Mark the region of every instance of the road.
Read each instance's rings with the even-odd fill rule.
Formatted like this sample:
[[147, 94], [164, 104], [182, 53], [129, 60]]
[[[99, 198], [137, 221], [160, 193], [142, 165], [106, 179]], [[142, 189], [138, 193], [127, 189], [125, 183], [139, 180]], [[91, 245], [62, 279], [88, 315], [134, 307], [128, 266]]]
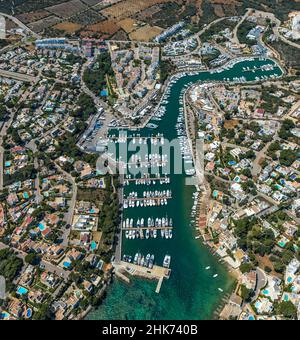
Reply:
[[259, 268], [256, 269], [257, 277], [257, 284], [255, 294], [255, 298], [254, 296], [253, 301], [256, 301], [260, 293], [261, 289], [265, 287], [267, 285], [268, 281], [266, 275], [263, 270], [262, 270]]
[[[69, 207], [68, 211], [65, 215], [64, 221], [65, 220], [67, 226], [71, 226], [75, 209], [77, 196], [78, 188], [74, 178], [68, 173], [61, 168], [56, 162], [55, 165], [59, 171], [63, 173], [72, 185], [72, 197], [69, 203]], [[69, 236], [70, 234], [71, 228], [64, 228], [64, 230], [62, 238], [63, 242], [62, 241], [62, 246], [66, 247], [68, 246]]]
[[274, 141], [267, 143], [263, 149], [258, 153], [254, 162], [253, 161], [252, 176], [255, 177], [256, 177], [261, 173], [262, 169], [261, 165], [260, 164], [261, 160], [266, 157], [266, 154], [270, 146], [273, 142]]
[[252, 11], [252, 9], [248, 9], [247, 11], [236, 26], [233, 31], [233, 37], [232, 42], [239, 45], [240, 44], [237, 33], [239, 28], [241, 25], [246, 19], [250, 14]]
[[24, 30], [24, 32], [32, 36], [37, 39], [40, 39], [41, 37], [41, 36], [34, 32], [27, 26], [18, 19], [16, 17], [9, 15], [5, 13], [0, 12], [0, 15], [6, 18], [11, 20], [12, 21], [22, 29]]
[[40, 78], [29, 75], [16, 72], [13, 72], [0, 69], [0, 76], [2, 76], [10, 79], [14, 79], [18, 81], [28, 82], [33, 83], [37, 83], [39, 79]]

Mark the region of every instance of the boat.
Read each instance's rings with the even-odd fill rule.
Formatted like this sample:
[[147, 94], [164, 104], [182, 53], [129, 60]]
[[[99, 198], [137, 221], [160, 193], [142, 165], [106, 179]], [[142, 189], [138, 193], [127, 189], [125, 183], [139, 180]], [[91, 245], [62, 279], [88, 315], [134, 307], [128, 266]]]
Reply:
[[219, 277], [218, 276], [218, 274], [216, 274], [212, 277], [215, 278]]
[[223, 289], [219, 288], [217, 289], [221, 292], [224, 292]]
[[151, 256], [149, 253], [146, 257], [145, 262], [145, 266], [148, 267], [149, 267]]
[[165, 230], [165, 238], [168, 239], [169, 239], [169, 231], [167, 230]]
[[149, 266], [148, 266], [151, 270], [153, 268], [154, 264], [154, 259], [155, 259], [154, 255], [152, 255], [149, 262]]
[[137, 253], [136, 252], [133, 263], [136, 265], [138, 262], [138, 260], [139, 254]]
[[166, 255], [163, 262], [163, 267], [166, 268], [170, 268], [171, 261], [171, 257], [170, 255]]
[[204, 269], [207, 270], [208, 270], [212, 267], [209, 266]]
[[146, 231], [146, 239], [149, 239], [150, 235], [150, 231], [148, 228]]

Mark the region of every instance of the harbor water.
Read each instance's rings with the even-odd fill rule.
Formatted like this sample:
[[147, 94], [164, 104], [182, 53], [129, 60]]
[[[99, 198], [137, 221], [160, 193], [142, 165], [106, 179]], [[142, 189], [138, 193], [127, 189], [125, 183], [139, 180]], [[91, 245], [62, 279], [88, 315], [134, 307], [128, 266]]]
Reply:
[[[166, 254], [171, 256], [171, 277], [164, 281], [159, 295], [155, 293], [157, 281], [149, 281], [131, 277], [131, 285], [126, 284], [116, 279], [109, 289], [107, 295], [102, 304], [88, 315], [87, 319], [102, 320], [166, 320], [200, 320], [213, 318], [214, 313], [226, 295], [231, 292], [234, 282], [228, 273], [226, 267], [220, 263], [218, 258], [212, 255], [207, 247], [202, 244], [202, 239], [196, 239], [195, 227], [191, 225], [191, 213], [194, 201], [195, 187], [186, 185], [186, 174], [178, 175], [170, 174], [170, 184], [143, 186], [145, 185], [136, 186], [134, 182], [125, 188], [125, 197], [130, 192], [134, 191], [138, 193], [138, 197], [143, 197], [143, 191], [166, 190], [172, 190], [172, 199], [168, 200], [168, 205], [156, 207], [137, 207], [124, 210], [124, 219], [133, 219], [135, 223], [139, 219], [144, 218], [146, 227], [148, 218], [160, 218], [167, 217], [173, 219], [173, 239], [168, 239], [160, 237], [145, 239], [126, 239], [123, 234], [122, 253], [134, 257], [137, 252], [145, 256], [152, 253], [155, 257], [155, 264], [162, 266]], [[146, 128], [138, 132], [141, 136], [146, 137], [160, 133], [170, 141], [177, 137], [176, 124], [182, 105], [180, 101], [183, 89], [197, 82], [232, 81], [242, 77], [242, 82], [248, 82], [273, 76], [282, 76], [282, 71], [272, 60], [255, 58], [247, 60], [241, 60], [218, 72], [212, 72], [204, 71], [194, 75], [186, 75], [171, 83], [168, 98], [168, 103], [165, 103], [166, 113], [162, 120], [151, 122], [158, 125], [156, 131]], [[265, 67], [265, 65], [273, 65], [273, 68]]]

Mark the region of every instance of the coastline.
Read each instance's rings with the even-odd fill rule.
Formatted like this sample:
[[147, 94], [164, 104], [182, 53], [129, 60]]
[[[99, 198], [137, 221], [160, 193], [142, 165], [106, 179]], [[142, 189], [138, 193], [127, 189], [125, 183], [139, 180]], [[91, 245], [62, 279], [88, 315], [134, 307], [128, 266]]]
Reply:
[[[226, 268], [226, 273], [228, 276], [229, 277], [233, 279], [233, 281], [234, 281], [239, 278], [239, 275], [237, 271], [232, 271], [232, 269], [225, 261], [217, 261], [218, 257], [214, 256], [213, 257], [215, 258], [215, 262], [221, 263], [222, 262], [222, 267]], [[214, 255], [216, 255], [215, 252], [215, 248], [208, 243], [205, 244], [209, 246], [207, 247], [205, 247], [207, 253], [207, 250]], [[229, 293], [224, 297], [224, 296], [221, 298], [221, 302], [223, 305], [224, 301], [227, 301], [229, 297], [228, 295]], [[183, 84], [179, 84], [179, 86], [177, 86], [175, 92], [177, 97], [177, 93], [179, 93], [180, 85], [182, 85]], [[172, 77], [169, 81], [169, 83], [166, 87], [167, 89], [170, 84], [170, 83], [176, 79], [173, 78]], [[197, 268], [198, 272], [202, 267], [203, 263], [203, 259], [201, 260], [202, 264], [199, 263], [200, 268]], [[172, 109], [175, 109], [177, 104], [177, 100], [176, 103], [173, 104]], [[191, 191], [188, 190], [187, 193], [191, 199]], [[132, 252], [132, 251], [134, 248], [135, 247], [128, 249], [128, 251]], [[195, 76], [199, 74], [200, 73], [198, 71], [195, 75], [195, 71], [193, 74]], [[181, 77], [177, 78], [176, 80], [179, 82], [180, 82]], [[196, 247], [200, 249], [201, 247], [198, 243]], [[241, 62], [240, 58], [239, 60], [234, 63], [238, 63]], [[219, 309], [220, 305], [214, 309], [217, 310]], [[249, 60], [249, 58], [243, 58], [243, 60]], [[187, 215], [185, 218], [188, 220], [189, 218]], [[208, 274], [205, 274], [202, 270], [202, 274], [206, 275]], [[110, 302], [113, 301], [114, 301], [111, 297]], [[194, 243], [194, 241], [190, 240], [190, 242]], [[226, 266], [226, 267], [223, 266], [224, 262]], [[165, 293], [163, 290], [163, 295], [165, 295]], [[182, 197], [182, 200], [184, 200], [184, 197]], [[129, 294], [132, 294], [132, 292], [129, 292]], [[201, 74], [202, 73], [206, 71], [202, 71]], [[203, 288], [202, 286], [198, 287], [198, 288], [202, 287]], [[199, 220], [199, 216], [200, 216], [199, 214], [198, 218]], [[205, 240], [205, 236], [203, 239]], [[207, 260], [204, 259], [206, 262], [208, 259]], [[124, 296], [124, 292], [123, 290], [123, 294]], [[249, 82], [246, 83], [250, 83], [250, 80]], [[195, 284], [193, 285], [196, 285], [196, 281]], [[181, 72], [180, 75], [182, 75]], [[220, 78], [220, 77], [221, 76], [217, 77]], [[199, 80], [197, 81], [202, 81], [200, 80]], [[184, 216], [182, 216], [183, 219]], [[204, 268], [206, 267], [204, 266], [203, 266]], [[232, 290], [233, 289], [229, 290], [232, 291]], [[195, 302], [197, 300], [196, 298]], [[210, 302], [213, 303], [213, 301]], [[123, 301], [122, 304], [124, 304]], [[108, 307], [106, 308], [111, 308], [109, 307]], [[200, 199], [202, 196], [201, 194], [201, 196]], [[189, 236], [190, 238], [190, 233]]]

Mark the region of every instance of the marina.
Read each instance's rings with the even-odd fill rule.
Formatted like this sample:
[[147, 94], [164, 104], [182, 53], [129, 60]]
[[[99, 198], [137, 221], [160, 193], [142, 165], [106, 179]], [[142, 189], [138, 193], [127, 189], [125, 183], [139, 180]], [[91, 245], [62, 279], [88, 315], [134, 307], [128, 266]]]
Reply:
[[[153, 121], [158, 125], [157, 131], [169, 140], [179, 137], [183, 162], [190, 166], [185, 173], [181, 174], [172, 173], [167, 175], [170, 181], [165, 188], [173, 192], [167, 206], [149, 206], [146, 210], [139, 207], [124, 210], [123, 220], [126, 228], [122, 231], [122, 251], [132, 263], [121, 261], [122, 270], [131, 276], [132, 287], [128, 288], [124, 282], [118, 282], [114, 283], [107, 298], [97, 312], [97, 318], [114, 319], [114, 317], [128, 319], [180, 319], [185, 320], [210, 319], [222, 300], [231, 291], [234, 280], [227, 273], [226, 269], [200, 240], [195, 238], [200, 233], [193, 228], [197, 222], [199, 209], [197, 203], [202, 194], [193, 186], [186, 185], [186, 178], [193, 175], [193, 165], [191, 152], [185, 128], [183, 98], [185, 92], [191, 84], [199, 82], [221, 82], [225, 79], [232, 82], [242, 74], [249, 83], [265, 78], [278, 77], [282, 74], [281, 69], [271, 59], [257, 58], [238, 58], [219, 69], [197, 73], [184, 73], [171, 77], [170, 82], [163, 99], [161, 108], [155, 112]], [[172, 227], [173, 235], [172, 239], [160, 238], [129, 238], [129, 228], [137, 228], [137, 221], [144, 219], [144, 228], [148, 229], [148, 218], [156, 220], [157, 216], [172, 218], [173, 223]], [[159, 190], [159, 180], [152, 180], [151, 176], [142, 184], [137, 184], [139, 179], [131, 175], [124, 190], [124, 194], [127, 198], [131, 192], [137, 192], [139, 197], [151, 187], [151, 191]], [[154, 256], [153, 268], [160, 268], [161, 276], [152, 272], [148, 274], [149, 268], [133, 264], [136, 254], [140, 254], [146, 258], [148, 253]], [[159, 280], [165, 275], [163, 263], [169, 264], [171, 272], [170, 278], [157, 288], [157, 282], [139, 280], [134, 277]], [[138, 310], [131, 307], [138, 299], [142, 300], [142, 307]], [[149, 136], [149, 128], [146, 127], [138, 132], [142, 136]], [[274, 65], [274, 70], [262, 66], [270, 64]], [[243, 72], [243, 68], [252, 70], [256, 72]], [[120, 264], [116, 263], [114, 268], [119, 268]], [[126, 226], [127, 220], [131, 227]], [[167, 256], [172, 259], [169, 263]]]

